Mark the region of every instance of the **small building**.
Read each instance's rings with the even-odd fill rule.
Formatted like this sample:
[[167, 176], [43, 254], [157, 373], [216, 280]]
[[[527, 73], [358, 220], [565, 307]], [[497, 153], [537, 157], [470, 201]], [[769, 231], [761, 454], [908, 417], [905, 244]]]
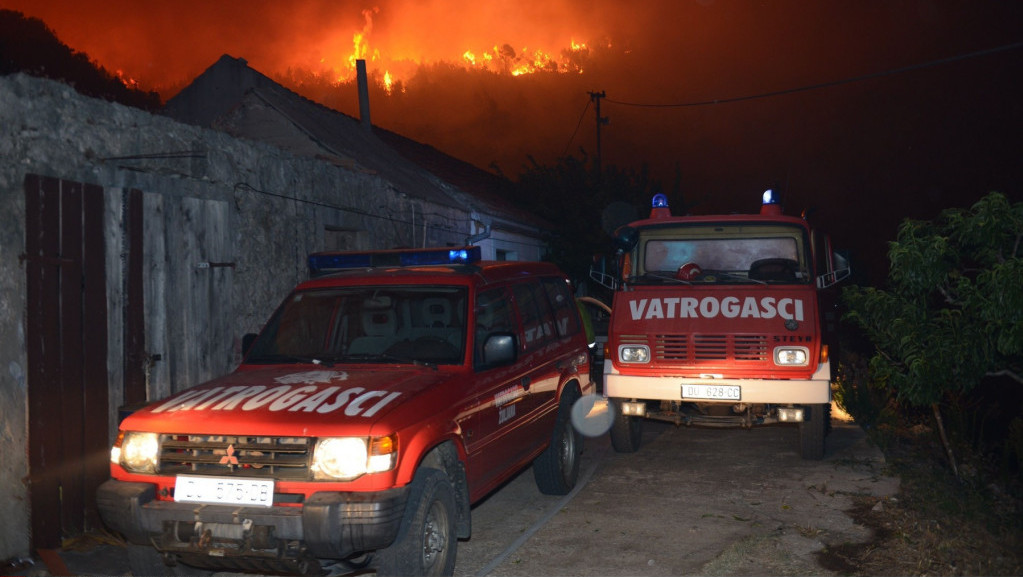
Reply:
[[242, 335], [255, 331], [292, 286], [307, 275], [305, 255], [318, 250], [480, 244], [486, 257], [538, 261], [544, 254], [544, 221], [511, 208], [498, 194], [509, 183], [436, 151], [306, 100], [248, 67], [243, 60], [224, 56], [169, 104], [163, 116], [83, 96], [66, 84], [19, 74], [0, 77], [0, 360], [0, 505], [0, 559], [27, 555], [32, 549], [60, 547], [61, 539], [100, 525], [94, 504], [95, 488], [108, 477], [109, 450], [122, 412], [137, 403], [158, 399], [233, 369], [240, 360]]
[[[304, 98], [249, 67], [244, 59], [225, 55], [167, 103], [162, 113], [182, 122], [223, 131], [239, 138], [267, 143], [299, 155], [312, 157], [358, 172], [377, 175], [386, 180], [405, 203], [390, 209], [401, 211], [397, 217], [408, 228], [409, 240], [401, 246], [438, 246], [446, 235], [468, 233], [459, 243], [481, 245], [483, 258], [501, 260], [541, 260], [546, 252], [543, 237], [550, 225], [534, 215], [518, 209], [501, 196], [511, 194], [511, 182], [430, 147], [371, 124], [365, 76], [360, 76], [360, 119], [355, 119]], [[329, 249], [384, 248], [364, 237], [368, 231], [330, 229], [326, 241]], [[452, 220], [467, 217], [461, 224]], [[444, 213], [455, 208], [456, 214]]]

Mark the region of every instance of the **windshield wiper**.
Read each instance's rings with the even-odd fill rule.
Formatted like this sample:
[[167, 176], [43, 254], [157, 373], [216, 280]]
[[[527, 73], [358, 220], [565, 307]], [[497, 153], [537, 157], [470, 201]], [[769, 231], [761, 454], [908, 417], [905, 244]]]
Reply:
[[628, 279], [630, 283], [658, 281], [659, 282], [667, 281], [675, 283], [688, 285], [693, 284], [689, 281], [683, 280], [678, 278], [671, 273], [648, 272], [641, 275], [633, 276]]
[[708, 270], [703, 272], [705, 276], [713, 276], [718, 275], [725, 279], [733, 280], [741, 282], [750, 282], [763, 285], [768, 283], [762, 280], [751, 278], [743, 272], [742, 273], [734, 271], [722, 270]]
[[381, 362], [399, 364], [410, 364], [437, 368], [435, 363], [429, 362], [407, 357], [398, 356], [384, 353], [360, 353], [356, 354], [350, 354], [344, 355], [337, 360], [347, 362]]
[[298, 355], [271, 354], [273, 355], [262, 355], [248, 360], [247, 363], [274, 364], [292, 364], [299, 363], [312, 364], [330, 367], [334, 366], [335, 359], [330, 358], [317, 357]]

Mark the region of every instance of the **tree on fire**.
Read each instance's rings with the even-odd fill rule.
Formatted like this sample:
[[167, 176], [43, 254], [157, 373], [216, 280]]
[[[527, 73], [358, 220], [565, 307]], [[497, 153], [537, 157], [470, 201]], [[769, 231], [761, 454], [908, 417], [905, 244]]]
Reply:
[[27, 18], [20, 12], [0, 9], [0, 76], [18, 72], [65, 82], [84, 95], [99, 98], [154, 112], [161, 106], [160, 96], [155, 92], [145, 92], [126, 86], [122, 80], [91, 61], [87, 54], [75, 51], [60, 41], [44, 22], [36, 18]]
[[[1010, 424], [1003, 430], [1006, 452], [1023, 461], [1023, 418], [1011, 403], [1023, 382], [1023, 258], [1023, 203], [1011, 204], [1005, 195], [992, 192], [968, 210], [946, 209], [933, 221], [904, 221], [889, 249], [890, 270], [887, 290], [868, 287], [847, 287], [842, 296], [848, 308], [846, 319], [863, 328], [876, 349], [870, 361], [871, 381], [884, 388], [896, 402], [931, 408], [953, 470], [959, 475], [957, 464], [941, 416], [972, 404], [964, 402], [985, 378], [999, 377], [1006, 385], [997, 394], [997, 402], [1009, 411]], [[990, 411], [992, 407], [979, 407], [973, 402], [974, 411]]]

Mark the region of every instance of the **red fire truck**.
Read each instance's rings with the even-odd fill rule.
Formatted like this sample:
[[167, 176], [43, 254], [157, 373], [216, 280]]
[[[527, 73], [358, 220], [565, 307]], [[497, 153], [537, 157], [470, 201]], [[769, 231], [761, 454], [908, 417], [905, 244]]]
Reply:
[[821, 460], [830, 417], [831, 385], [836, 367], [828, 357], [835, 346], [835, 285], [851, 273], [846, 260], [832, 250], [828, 236], [812, 228], [804, 218], [784, 215], [774, 192], [767, 190], [759, 213], [704, 216], [672, 216], [665, 195], [655, 195], [649, 218], [630, 223], [615, 231], [617, 257], [612, 274], [594, 272], [594, 278], [614, 291], [604, 362], [604, 392], [613, 410], [610, 439], [619, 453], [638, 450], [644, 417], [687, 425], [748, 427], [776, 423], [799, 423], [801, 457]]

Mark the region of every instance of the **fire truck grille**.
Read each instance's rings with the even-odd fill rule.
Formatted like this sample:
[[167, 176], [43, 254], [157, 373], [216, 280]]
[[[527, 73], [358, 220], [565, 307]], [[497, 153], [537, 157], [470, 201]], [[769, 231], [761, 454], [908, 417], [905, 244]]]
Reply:
[[694, 364], [724, 361], [749, 362], [765, 362], [771, 359], [766, 335], [695, 335], [673, 334], [671, 335], [651, 335], [651, 349], [655, 361], [676, 364]]
[[160, 473], [168, 475], [187, 474], [236, 475], [251, 477], [261, 477], [292, 480], [305, 480], [311, 478], [310, 465], [313, 441], [303, 437], [293, 437], [182, 435], [161, 434]]

